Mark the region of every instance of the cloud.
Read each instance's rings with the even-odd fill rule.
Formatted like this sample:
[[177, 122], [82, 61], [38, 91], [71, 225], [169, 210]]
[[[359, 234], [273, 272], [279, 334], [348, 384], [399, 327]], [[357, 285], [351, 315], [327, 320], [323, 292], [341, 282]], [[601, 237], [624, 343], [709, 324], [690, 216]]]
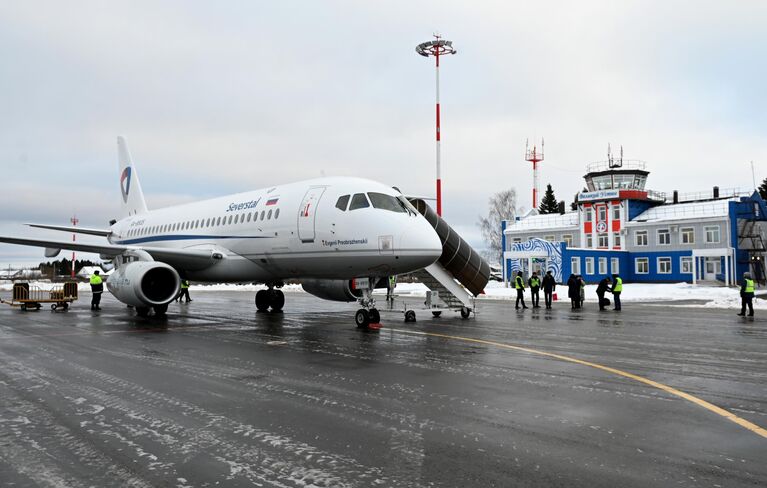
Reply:
[[765, 64], [760, 62], [767, 39], [767, 4], [756, 1], [704, 4], [689, 1], [603, 2], [295, 2], [131, 2], [127, 3], [31, 1], [6, 3], [0, 9], [0, 89], [4, 95], [0, 121], [0, 160], [5, 178], [0, 203], [8, 220], [66, 222], [73, 212], [98, 226], [114, 216], [117, 203], [115, 135], [127, 135], [151, 207], [219, 195], [323, 175], [356, 175], [400, 186], [406, 193], [426, 195], [434, 193], [434, 73], [432, 61], [416, 56], [413, 47], [439, 28], [460, 50], [442, 64], [444, 208], [448, 221], [471, 235], [477, 216], [486, 212], [487, 196], [511, 186], [517, 189], [520, 203], [528, 208], [532, 174], [523, 157], [525, 140], [547, 139], [540, 184], [552, 183], [557, 196], [568, 201], [581, 186], [586, 163], [605, 158], [607, 143], [625, 146], [626, 157], [646, 160], [651, 173], [647, 186], [663, 191], [752, 186], [749, 161], [755, 160], [758, 181], [767, 175]]

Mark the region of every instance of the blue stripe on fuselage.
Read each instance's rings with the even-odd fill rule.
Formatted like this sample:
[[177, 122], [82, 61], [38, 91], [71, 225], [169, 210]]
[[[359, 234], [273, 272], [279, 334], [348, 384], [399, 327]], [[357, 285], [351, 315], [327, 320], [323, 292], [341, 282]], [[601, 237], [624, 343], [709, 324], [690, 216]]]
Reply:
[[115, 244], [135, 244], [166, 241], [199, 240], [206, 239], [204, 240], [215, 239], [258, 239], [271, 238], [271, 236], [227, 236], [205, 235], [166, 235], [164, 236], [155, 236], [115, 241]]

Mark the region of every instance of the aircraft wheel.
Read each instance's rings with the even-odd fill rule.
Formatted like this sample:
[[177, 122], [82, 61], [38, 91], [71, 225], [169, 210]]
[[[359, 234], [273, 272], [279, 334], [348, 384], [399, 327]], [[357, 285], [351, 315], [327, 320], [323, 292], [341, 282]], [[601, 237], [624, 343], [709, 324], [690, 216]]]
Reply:
[[258, 311], [263, 312], [267, 311], [269, 307], [269, 294], [267, 290], [261, 290], [256, 293], [255, 300], [256, 307]]
[[462, 307], [460, 311], [461, 317], [465, 319], [467, 319], [470, 317], [471, 309], [470, 309], [466, 307]]
[[65, 302], [63, 305], [63, 309], [66, 311], [68, 310], [69, 306], [69, 304]]
[[165, 305], [159, 305], [152, 307], [154, 308], [155, 316], [161, 317], [165, 316], [168, 308], [168, 304], [163, 304]]
[[21, 304], [20, 306], [20, 310], [22, 311], [26, 311], [27, 309], [27, 308], [26, 304]]
[[442, 312], [440, 311], [432, 311], [432, 313], [433, 317], [437, 318], [440, 317]]
[[271, 309], [274, 312], [280, 312], [284, 306], [285, 302], [285, 298], [284, 293], [280, 290], [272, 290], [271, 295], [269, 300]]
[[368, 311], [364, 309], [359, 309], [355, 315], [355, 322], [358, 328], [367, 328], [370, 322], [370, 317]]
[[416, 322], [416, 316], [415, 311], [411, 310], [409, 310], [405, 312], [405, 322]]
[[51, 306], [50, 307], [52, 311], [56, 311], [57, 307], [57, 304], [51, 304]]
[[136, 314], [140, 317], [144, 317], [142, 318], [148, 317], [150, 311], [150, 307], [136, 307]]
[[372, 323], [376, 324], [380, 323], [380, 314], [378, 310], [374, 308], [369, 310], [369, 317], [370, 323]]

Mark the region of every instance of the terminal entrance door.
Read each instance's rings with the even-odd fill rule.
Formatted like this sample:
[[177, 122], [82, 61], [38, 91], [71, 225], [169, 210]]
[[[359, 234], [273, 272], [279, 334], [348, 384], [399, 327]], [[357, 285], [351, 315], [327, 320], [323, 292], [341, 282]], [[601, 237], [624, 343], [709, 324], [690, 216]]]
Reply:
[[705, 257], [705, 266], [704, 275], [703, 279], [707, 281], [715, 281], [718, 274], [721, 274], [721, 259], [718, 257]]

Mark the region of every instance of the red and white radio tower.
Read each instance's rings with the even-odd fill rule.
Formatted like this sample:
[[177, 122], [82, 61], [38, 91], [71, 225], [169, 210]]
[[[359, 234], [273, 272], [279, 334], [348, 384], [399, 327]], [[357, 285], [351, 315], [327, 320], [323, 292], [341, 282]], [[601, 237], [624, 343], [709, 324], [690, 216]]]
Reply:
[[[71, 273], [71, 278], [74, 279], [75, 277], [75, 251], [72, 252]], [[79, 222], [79, 221], [76, 216], [73, 216], [70, 220], [73, 226], [76, 226]], [[76, 235], [74, 232], [73, 234], [73, 241], [74, 243], [76, 239]]]
[[544, 161], [544, 142], [542, 138], [540, 151], [538, 151], [536, 146], [534, 145], [532, 149], [529, 148], [528, 141], [526, 141], [526, 145], [525, 160], [533, 163], [533, 178], [532, 201], [532, 208], [538, 209], [537, 199], [539, 191], [538, 166], [537, 163]]
[[456, 54], [457, 51], [452, 47], [452, 41], [443, 40], [439, 34], [434, 34], [435, 40], [422, 43], [416, 47], [416, 52], [420, 55], [425, 57], [434, 56], [436, 65], [436, 186], [437, 214], [442, 216], [441, 179], [440, 145], [441, 141], [440, 116], [439, 83], [439, 64], [440, 56], [451, 54]]

